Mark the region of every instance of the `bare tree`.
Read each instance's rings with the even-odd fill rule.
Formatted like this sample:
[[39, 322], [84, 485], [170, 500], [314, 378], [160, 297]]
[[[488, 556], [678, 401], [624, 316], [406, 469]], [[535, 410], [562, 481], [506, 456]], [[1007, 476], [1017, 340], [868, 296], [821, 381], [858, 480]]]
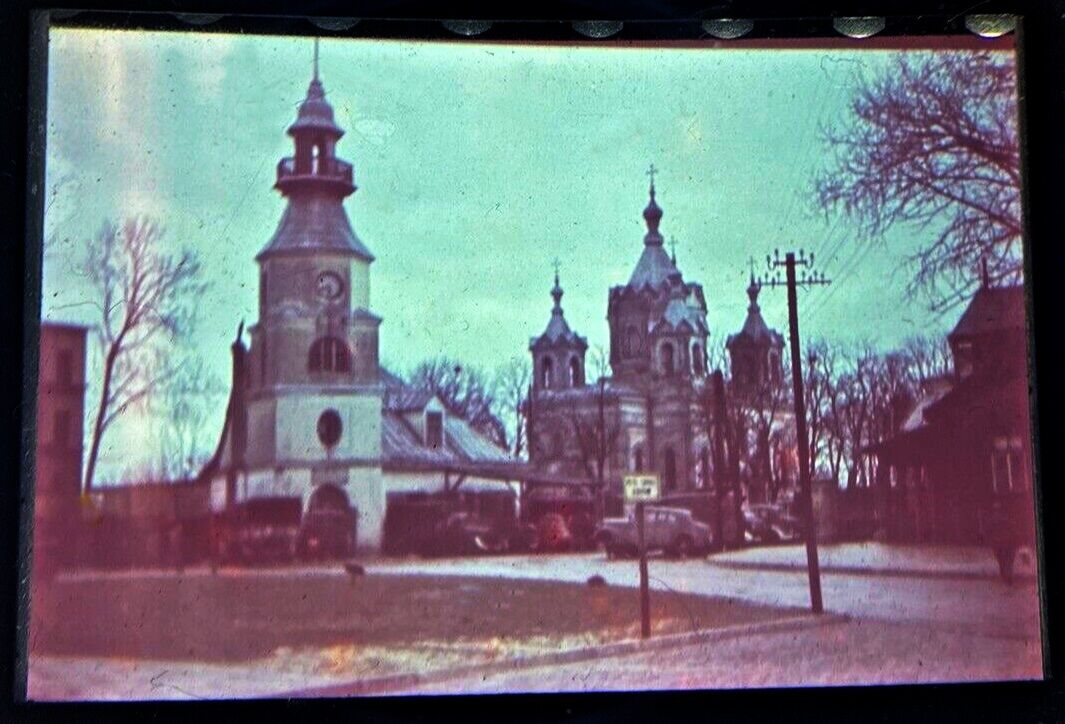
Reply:
[[805, 371], [804, 390], [808, 425], [810, 470], [815, 474], [821, 469], [829, 453], [833, 404], [836, 393], [836, 348], [826, 340], [820, 339], [811, 342], [807, 348], [807, 366]]
[[201, 357], [189, 353], [184, 360], [177, 364], [168, 378], [160, 387], [161, 407], [159, 411], [162, 422], [159, 470], [162, 477], [169, 480], [186, 479], [202, 466], [211, 455], [209, 431], [205, 429], [205, 424], [226, 394], [226, 386], [204, 363]]
[[96, 305], [99, 310], [98, 337], [103, 364], [100, 397], [91, 431], [84, 485], [86, 492], [92, 489], [102, 440], [107, 430], [117, 418], [135, 406], [144, 405], [162, 380], [167, 379], [170, 369], [165, 344], [186, 333], [195, 318], [198, 300], [206, 286], [200, 279], [200, 261], [190, 250], [171, 257], [163, 248], [163, 230], [155, 220], [131, 217], [120, 226], [107, 224], [94, 241], [89, 243], [84, 269], [97, 297]]
[[524, 356], [516, 356], [504, 364], [496, 371], [494, 385], [496, 402], [500, 410], [500, 416], [511, 419], [513, 427], [510, 436], [510, 449], [515, 456], [521, 456], [526, 448], [528, 406], [526, 401], [531, 380], [531, 369], [528, 359]]
[[1012, 55], [992, 52], [939, 52], [924, 54], [901, 53], [878, 77], [859, 79], [846, 121], [822, 130], [831, 154], [829, 164], [814, 179], [817, 200], [825, 211], [841, 211], [859, 223], [858, 233], [876, 238], [899, 222], [934, 230], [934, 237], [910, 257], [916, 272], [907, 290], [912, 294], [923, 290], [935, 309], [947, 309], [970, 297], [979, 276], [972, 271], [986, 257], [991, 281], [1017, 282], [1022, 275], [1021, 242], [1022, 231], [1015, 64]]
[[408, 375], [408, 382], [413, 385], [430, 389], [438, 395], [449, 413], [465, 420], [476, 430], [487, 436], [500, 447], [508, 448], [506, 427], [494, 412], [496, 401], [488, 377], [482, 370], [464, 366], [451, 358], [440, 356], [421, 363]]
[[902, 353], [905, 357], [918, 386], [924, 389], [928, 382], [944, 377], [950, 374], [952, 370], [952, 355], [945, 336], [936, 338], [921, 335], [908, 338], [903, 344]]

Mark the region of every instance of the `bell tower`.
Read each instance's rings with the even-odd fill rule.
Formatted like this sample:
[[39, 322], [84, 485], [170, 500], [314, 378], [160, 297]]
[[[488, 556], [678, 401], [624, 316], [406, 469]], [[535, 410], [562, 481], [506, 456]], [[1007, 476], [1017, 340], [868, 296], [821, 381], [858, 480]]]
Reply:
[[354, 232], [342, 202], [356, 191], [352, 164], [336, 156], [337, 144], [345, 132], [337, 125], [318, 73], [318, 49], [316, 40], [313, 76], [294, 122], [286, 129], [294, 144], [294, 154], [278, 161], [275, 186], [287, 203], [275, 233], [255, 258], [259, 266], [259, 320], [250, 330], [251, 342], [246, 365], [247, 430], [245, 498], [263, 495], [301, 495], [304, 505], [322, 486], [331, 486], [344, 494], [359, 513], [359, 544], [377, 546], [379, 531], [374, 518], [383, 514], [384, 498], [381, 470], [381, 412], [383, 391], [378, 362], [378, 330], [381, 319], [370, 311], [370, 267], [375, 257]]

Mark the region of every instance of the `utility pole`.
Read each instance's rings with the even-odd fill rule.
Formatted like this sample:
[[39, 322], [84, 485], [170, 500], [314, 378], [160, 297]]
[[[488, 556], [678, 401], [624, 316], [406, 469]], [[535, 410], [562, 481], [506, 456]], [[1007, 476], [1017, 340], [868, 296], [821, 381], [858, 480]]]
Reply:
[[[716, 370], [711, 376], [711, 393], [713, 397], [713, 428], [714, 482], [716, 509], [715, 516], [716, 528], [714, 532], [716, 545], [722, 550], [726, 549], [726, 538], [724, 534], [726, 480], [731, 479], [731, 469], [727, 460], [726, 447], [727, 432], [725, 427], [728, 423], [725, 396], [724, 378], [721, 370]], [[742, 527], [737, 532], [737, 549], [743, 537]]]
[[778, 274], [773, 280], [763, 280], [762, 285], [773, 287], [786, 285], [788, 298], [790, 349], [800, 477], [800, 503], [803, 520], [812, 611], [817, 615], [823, 612], [820, 572], [816, 542], [816, 530], [813, 512], [812, 490], [804, 393], [799, 339], [797, 301], [797, 287], [825, 286], [831, 282], [822, 275], [804, 272], [801, 279], [796, 279], [796, 267], [801, 266], [811, 270], [814, 263], [814, 254], [807, 257], [801, 249], [797, 255], [793, 252], [787, 252], [782, 260], [778, 250], [774, 250], [773, 256], [766, 255], [767, 267], [772, 271], [784, 266], [786, 274], [786, 281], [781, 281]]

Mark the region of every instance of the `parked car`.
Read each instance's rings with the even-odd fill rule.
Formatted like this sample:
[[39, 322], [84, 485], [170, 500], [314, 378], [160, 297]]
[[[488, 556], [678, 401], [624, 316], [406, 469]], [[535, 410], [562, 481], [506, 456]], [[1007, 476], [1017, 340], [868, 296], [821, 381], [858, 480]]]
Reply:
[[223, 563], [249, 565], [290, 561], [293, 556], [295, 543], [301, 520], [302, 507], [299, 498], [272, 497], [249, 500], [223, 516], [219, 523], [219, 554]]
[[534, 526], [523, 526], [482, 517], [467, 511], [453, 512], [435, 524], [431, 535], [421, 542], [420, 554], [428, 556], [448, 556], [494, 554], [534, 549], [537, 536]]
[[745, 539], [750, 543], [776, 543], [793, 541], [801, 538], [801, 521], [788, 510], [786, 506], [778, 504], [746, 504], [743, 509], [743, 515], [745, 526]]
[[306, 560], [340, 559], [351, 555], [354, 551], [355, 532], [353, 517], [349, 512], [325, 509], [308, 512], [304, 517], [296, 537], [295, 550], [297, 557]]
[[[686, 509], [654, 506], [645, 508], [645, 542], [648, 552], [661, 551], [679, 558], [683, 558], [693, 555], [705, 555], [713, 546], [713, 536], [709, 526], [694, 519], [692, 512]], [[638, 554], [638, 534], [635, 514], [631, 513], [625, 517], [604, 519], [595, 534], [595, 540], [604, 550], [609, 558]]]

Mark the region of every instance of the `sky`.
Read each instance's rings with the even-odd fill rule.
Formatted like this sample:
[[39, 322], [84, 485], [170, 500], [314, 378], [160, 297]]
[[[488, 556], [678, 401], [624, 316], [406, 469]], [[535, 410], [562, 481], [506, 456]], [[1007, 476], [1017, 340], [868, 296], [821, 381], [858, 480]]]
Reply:
[[[762, 274], [766, 252], [796, 248], [810, 250], [833, 285], [799, 293], [802, 335], [892, 347], [915, 333], [946, 333], [957, 315], [936, 316], [905, 296], [906, 258], [922, 240], [921, 230], [901, 228], [873, 241], [849, 237], [847, 222], [820, 214], [811, 201], [811, 176], [824, 161], [820, 128], [845, 117], [855, 81], [886, 67], [893, 51], [672, 49], [322, 39], [319, 72], [344, 135], [337, 155], [353, 163], [358, 191], [345, 202], [354, 230], [373, 252], [371, 309], [383, 317], [380, 340], [382, 362], [400, 372], [440, 353], [488, 370], [526, 352], [530, 337], [541, 334], [550, 316], [553, 259], [559, 260], [567, 321], [594, 346], [607, 344], [606, 304], [609, 286], [625, 283], [642, 249], [649, 164], [654, 163], [662, 233], [676, 240], [677, 263], [686, 279], [704, 285], [712, 335], [721, 341], [744, 323], [750, 256]], [[203, 313], [187, 344], [221, 382], [229, 379], [229, 345], [241, 320], [253, 323], [257, 314], [257, 254], [274, 232], [285, 202], [272, 188], [277, 160], [293, 151], [286, 133], [311, 78], [312, 39], [295, 37], [52, 29], [49, 58], [43, 319], [93, 324], [95, 311], [78, 263], [102, 223], [144, 213], [162, 221], [169, 249], [191, 248], [201, 256], [208, 289], [199, 305]], [[157, 420], [126, 420], [109, 433], [101, 460], [101, 479], [119, 478], [157, 448]], [[784, 331], [787, 318], [784, 291], [766, 288], [759, 299], [767, 323]], [[224, 395], [205, 426], [207, 445], [213, 449], [224, 412]], [[91, 356], [89, 400], [98, 363]]]

